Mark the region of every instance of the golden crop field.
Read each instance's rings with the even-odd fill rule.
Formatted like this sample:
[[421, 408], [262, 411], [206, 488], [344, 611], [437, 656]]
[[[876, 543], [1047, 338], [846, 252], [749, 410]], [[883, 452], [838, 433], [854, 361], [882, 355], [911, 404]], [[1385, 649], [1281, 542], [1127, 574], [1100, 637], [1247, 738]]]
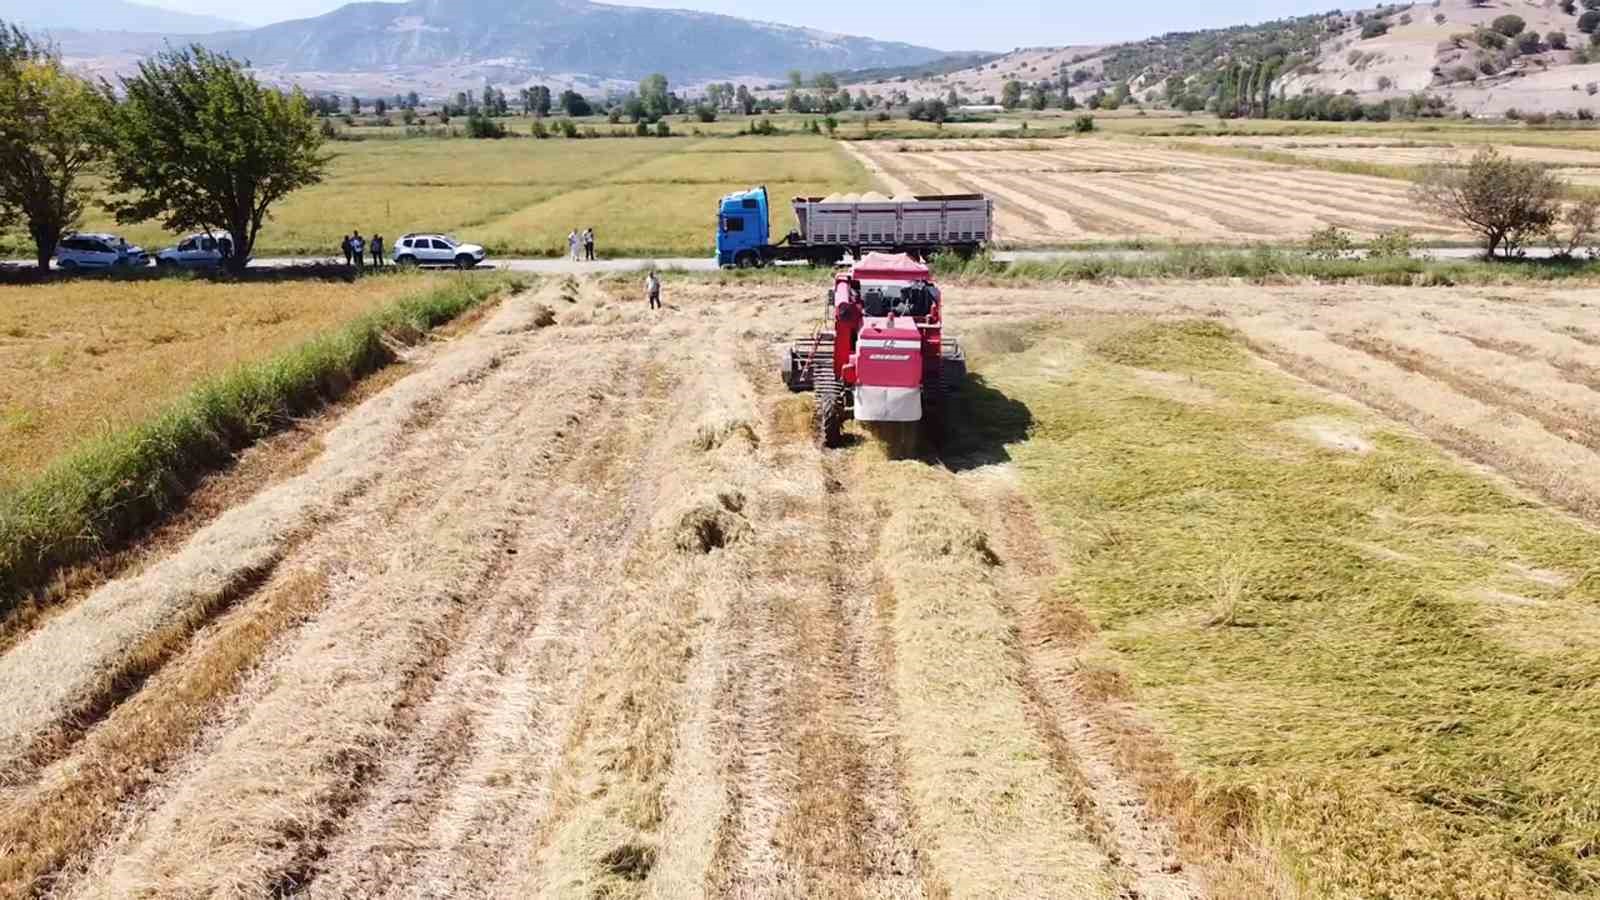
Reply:
[[[334, 142], [328, 146], [333, 157], [325, 183], [297, 192], [278, 205], [263, 228], [256, 255], [339, 256], [340, 238], [354, 230], [393, 238], [408, 231], [442, 231], [482, 245], [496, 255], [558, 255], [565, 252], [565, 236], [571, 229], [596, 228], [598, 252], [608, 256], [709, 256], [714, 241], [716, 201], [728, 192], [766, 184], [775, 198], [774, 230], [781, 235], [793, 225], [786, 201], [788, 197], [867, 189], [866, 173], [826, 137], [792, 134], [769, 137], [711, 137], [477, 140], [412, 138]], [[120, 229], [104, 217], [91, 216], [82, 230], [119, 232], [152, 252], [175, 241], [155, 222]], [[24, 246], [13, 235], [12, 248]]]
[[1080, 139], [1044, 140], [854, 142], [848, 147], [876, 177], [883, 190], [898, 194], [983, 193], [995, 200], [997, 238], [1016, 246], [1153, 238], [1184, 242], [1293, 243], [1319, 228], [1335, 225], [1362, 236], [1400, 227], [1426, 239], [1465, 238], [1462, 227], [1430, 217], [1408, 200], [1408, 183], [1395, 179], [1346, 174], [1170, 149], [1158, 143]]
[[368, 278], [351, 283], [291, 281], [233, 284], [178, 280], [53, 283], [45, 286], [0, 286], [0, 490], [9, 487], [39, 471], [79, 441], [139, 423], [202, 380], [321, 335], [384, 304], [443, 284], [444, 275]]

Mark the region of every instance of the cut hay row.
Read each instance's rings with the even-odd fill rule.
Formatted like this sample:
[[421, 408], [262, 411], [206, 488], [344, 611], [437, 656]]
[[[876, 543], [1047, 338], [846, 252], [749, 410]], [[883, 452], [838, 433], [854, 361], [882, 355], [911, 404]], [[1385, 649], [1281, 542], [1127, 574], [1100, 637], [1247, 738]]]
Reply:
[[[1423, 340], [1402, 337], [1397, 341], [1366, 333], [1331, 335], [1334, 342], [1387, 361], [1403, 369], [1429, 377], [1483, 403], [1512, 410], [1543, 425], [1550, 433], [1600, 453], [1600, 416], [1594, 408], [1593, 393], [1562, 378], [1542, 365], [1508, 366], [1498, 364], [1504, 356], [1489, 357], [1466, 341], [1435, 337]], [[1447, 358], [1438, 354], [1447, 352], [1452, 354]]]
[[1199, 232], [1214, 232], [1218, 227], [1213, 220], [1180, 210], [1171, 210], [1141, 202], [1118, 189], [1101, 189], [1098, 183], [1088, 178], [1047, 177], [1039, 179], [1044, 196], [1068, 208], [1086, 208], [1112, 219], [1129, 222], [1132, 227], [1118, 232], [1119, 236], [1151, 234], [1181, 239]]
[[1241, 322], [1241, 329], [1259, 351], [1296, 374], [1350, 396], [1421, 431], [1440, 444], [1498, 470], [1561, 505], [1587, 516], [1600, 516], [1600, 455], [1552, 433], [1537, 421], [1466, 396], [1434, 380], [1358, 350], [1343, 347], [1327, 335], [1281, 319], [1262, 317]]
[[475, 615], [440, 666], [434, 689], [412, 711], [404, 737], [380, 761], [362, 798], [308, 873], [313, 894], [332, 896], [393, 896], [416, 884], [503, 884], [544, 810], [560, 737], [568, 734], [576, 713], [575, 696], [558, 691], [577, 682], [598, 648], [587, 639], [608, 605], [591, 588], [615, 577], [623, 547], [649, 508], [627, 483], [662, 401], [657, 360], [633, 358], [624, 377], [611, 376], [590, 390], [606, 397], [601, 406], [585, 415], [581, 443], [552, 475], [541, 505], [524, 513], [539, 526], [519, 538], [502, 581], [475, 600]]
[[1110, 896], [1115, 878], [1107, 859], [1077, 816], [1062, 814], [1072, 807], [1072, 791], [1030, 719], [1014, 620], [994, 569], [1006, 563], [994, 554], [985, 531], [954, 499], [953, 477], [918, 463], [864, 460], [852, 483], [890, 508], [877, 549], [892, 599], [895, 679], [900, 711], [898, 726], [906, 757], [907, 787], [927, 838], [931, 869], [957, 898], [1010, 896], [1077, 898]]
[[[530, 384], [553, 386], [549, 373], [560, 371], [591, 382], [611, 361], [592, 355], [558, 362], [480, 346], [463, 355], [497, 361], [480, 379], [459, 385], [456, 402], [439, 407], [437, 427], [417, 436], [414, 454], [432, 459], [431, 472], [389, 486], [351, 505], [339, 525], [304, 550], [306, 563], [334, 573], [325, 610], [286, 647], [270, 688], [203, 762], [171, 789], [164, 803], [150, 814], [133, 844], [99, 861], [84, 883], [83, 896], [104, 896], [144, 890], [160, 893], [262, 893], [304, 883], [324, 849], [321, 842], [357, 809], [378, 760], [418, 723], [415, 711], [427, 703], [455, 643], [466, 636], [468, 606], [502, 580], [518, 543], [518, 514], [537, 498], [552, 504], [565, 499], [539, 492], [537, 474], [574, 448], [560, 437], [570, 418], [594, 404], [587, 389], [535, 395]], [[461, 454], [460, 479], [441, 480], [455, 454]], [[314, 484], [323, 473], [320, 463], [299, 480]], [[407, 509], [413, 498], [426, 506]]]
[[[1330, 224], [1338, 224], [1364, 234], [1373, 234], [1393, 228], [1404, 228], [1419, 232], [1440, 233], [1447, 227], [1414, 212], [1414, 204], [1389, 205], [1357, 200], [1347, 200], [1341, 195], [1325, 190], [1300, 190], [1284, 184], [1275, 174], [1259, 176], [1240, 173], [1231, 176], [1203, 176], [1197, 179], [1185, 179], [1191, 189], [1198, 188], [1212, 195], [1239, 203], [1270, 217], [1288, 212], [1295, 215], [1299, 234], [1309, 233], [1309, 228]], [[1159, 181], [1170, 184], [1169, 180], [1157, 177]]]

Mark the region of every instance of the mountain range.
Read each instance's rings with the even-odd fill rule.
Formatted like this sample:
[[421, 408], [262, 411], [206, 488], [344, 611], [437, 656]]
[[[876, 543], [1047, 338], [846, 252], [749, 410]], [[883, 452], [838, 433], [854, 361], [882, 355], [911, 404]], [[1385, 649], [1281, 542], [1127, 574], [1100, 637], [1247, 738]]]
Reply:
[[[244, 59], [273, 81], [294, 81], [310, 89], [389, 93], [411, 89], [443, 93], [493, 82], [505, 88], [536, 82], [554, 86], [604, 87], [633, 82], [659, 71], [678, 84], [735, 79], [753, 83], [782, 79], [790, 69], [814, 72], [914, 64], [939, 58], [942, 50], [694, 11], [627, 7], [576, 0], [413, 0], [404, 3], [356, 2], [317, 17], [201, 36], [201, 43]], [[152, 47], [148, 35], [113, 40], [103, 33], [84, 31], [59, 36], [65, 54], [90, 68], [121, 70]], [[79, 7], [108, 7], [124, 0], [76, 0]], [[167, 37], [174, 44], [195, 38], [178, 32]]]

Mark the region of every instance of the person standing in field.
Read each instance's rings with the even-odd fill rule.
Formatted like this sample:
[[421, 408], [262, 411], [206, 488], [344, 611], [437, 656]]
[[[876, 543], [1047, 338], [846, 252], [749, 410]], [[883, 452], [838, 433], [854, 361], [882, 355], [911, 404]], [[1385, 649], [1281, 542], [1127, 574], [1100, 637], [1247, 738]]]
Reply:
[[351, 237], [351, 254], [355, 262], [357, 268], [364, 268], [365, 258], [365, 242], [357, 229]]
[[569, 253], [572, 261], [580, 261], [579, 250], [579, 243], [580, 239], [578, 233], [576, 229], [569, 231], [568, 239]]
[[371, 253], [373, 265], [377, 268], [383, 267], [384, 241], [383, 236], [379, 233], [375, 233], [372, 238], [371, 243]]
[[348, 268], [352, 263], [352, 244], [350, 235], [346, 234], [341, 241], [341, 250], [343, 254], [345, 264]]
[[590, 261], [595, 261], [595, 239], [593, 227], [591, 226], [585, 230], [583, 238], [585, 253], [585, 260]]
[[661, 285], [660, 280], [655, 270], [651, 268], [645, 281], [645, 288], [649, 309], [661, 309], [660, 297]]

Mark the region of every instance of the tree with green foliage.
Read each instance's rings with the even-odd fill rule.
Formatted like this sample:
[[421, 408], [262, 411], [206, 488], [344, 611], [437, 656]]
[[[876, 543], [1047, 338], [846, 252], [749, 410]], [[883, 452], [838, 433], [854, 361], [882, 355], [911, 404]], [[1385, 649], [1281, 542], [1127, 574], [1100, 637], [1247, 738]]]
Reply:
[[1546, 37], [1546, 41], [1551, 48], [1555, 50], [1565, 50], [1569, 47], [1566, 32], [1554, 30], [1547, 33]]
[[[261, 85], [238, 61], [198, 46], [164, 51], [140, 63], [137, 76], [122, 79], [126, 99], [108, 110], [106, 120], [110, 205], [120, 223], [159, 219], [169, 231], [226, 230], [233, 238], [233, 252], [224, 264], [236, 275], [245, 269], [262, 225], [273, 204], [297, 190], [321, 181], [329, 159], [322, 151], [324, 139], [301, 91], [287, 93]], [[108, 85], [103, 92], [108, 105], [115, 99]]]
[[740, 84], [737, 89], [735, 99], [738, 107], [742, 114], [748, 116], [753, 114], [757, 100], [744, 84]]
[[646, 120], [653, 123], [671, 112], [671, 100], [668, 81], [665, 75], [657, 73], [647, 77], [639, 83], [638, 93]]
[[566, 90], [560, 95], [559, 106], [568, 116], [577, 117], [583, 117], [591, 115], [593, 111], [592, 106], [583, 95], [571, 90]]
[[1019, 81], [1012, 79], [1005, 82], [1002, 90], [1001, 105], [1008, 110], [1013, 110], [1021, 104], [1023, 88]]
[[1595, 34], [1600, 26], [1600, 11], [1594, 10], [1588, 10], [1579, 17], [1577, 25], [1579, 31], [1586, 34]]
[[69, 72], [52, 50], [39, 44], [15, 26], [0, 25], [0, 222], [21, 221], [33, 241], [39, 270], [46, 270], [63, 234], [78, 223], [89, 197], [80, 180], [101, 157], [102, 152], [93, 135], [105, 116], [105, 100], [92, 86]]
[[1487, 255], [1491, 257], [1500, 249], [1509, 257], [1517, 254], [1526, 241], [1546, 233], [1555, 222], [1562, 208], [1564, 183], [1538, 163], [1520, 161], [1504, 156], [1492, 147], [1485, 147], [1463, 168], [1435, 166], [1424, 173], [1413, 190], [1414, 199], [1422, 206], [1446, 218], [1461, 222], [1482, 237]]
[[816, 76], [813, 80], [813, 85], [820, 97], [825, 111], [831, 108], [832, 99], [838, 92], [839, 88], [837, 80], [832, 74], [823, 73]]
[[1522, 33], [1526, 27], [1526, 22], [1522, 17], [1512, 14], [1507, 14], [1494, 19], [1491, 26], [1493, 30], [1509, 38], [1513, 38]]

